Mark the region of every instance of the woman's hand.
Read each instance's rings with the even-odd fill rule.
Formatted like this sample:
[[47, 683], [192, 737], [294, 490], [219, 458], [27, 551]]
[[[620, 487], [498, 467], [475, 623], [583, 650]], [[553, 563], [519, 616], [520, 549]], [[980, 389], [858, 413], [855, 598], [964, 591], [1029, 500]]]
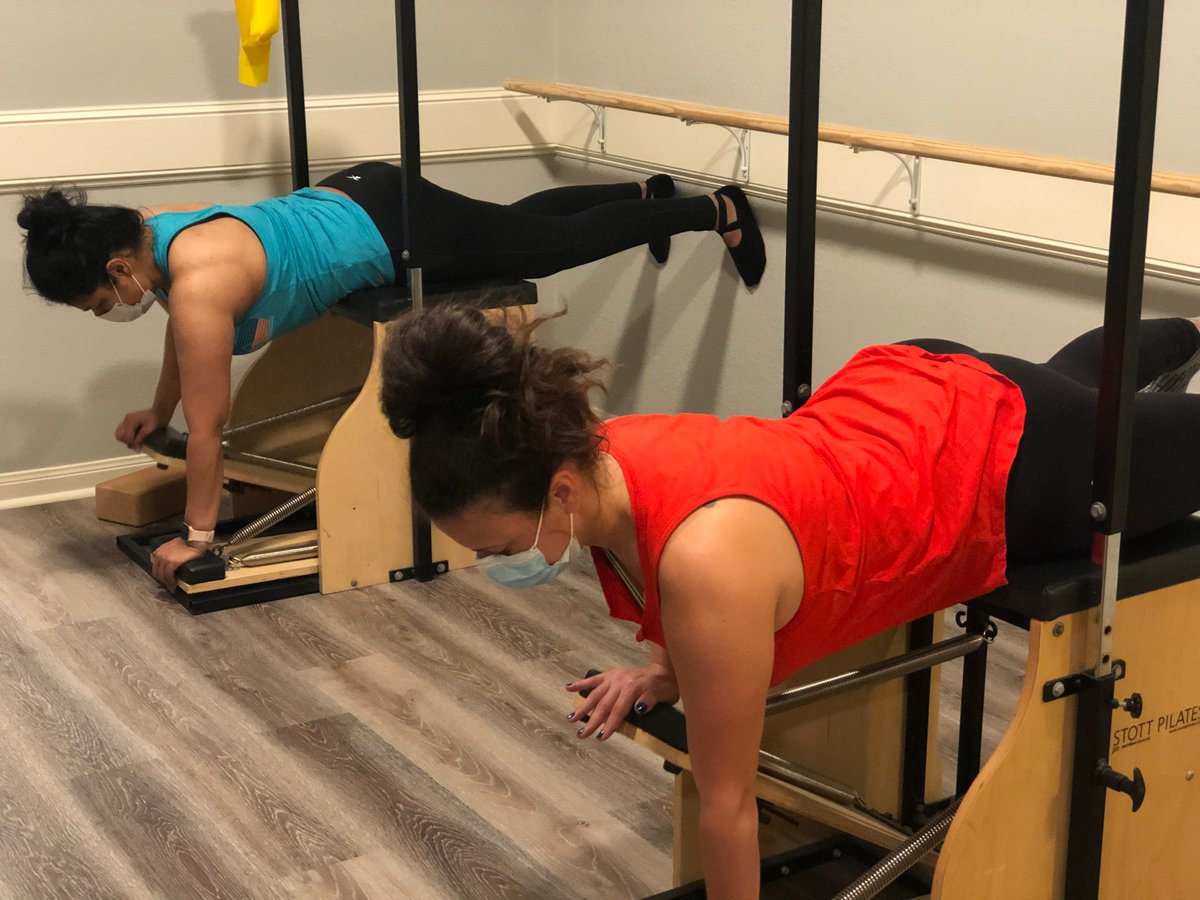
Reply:
[[658, 703], [673, 703], [679, 699], [679, 690], [673, 671], [667, 666], [654, 662], [642, 668], [616, 669], [566, 684], [566, 690], [573, 693], [591, 691], [578, 708], [567, 716], [572, 723], [589, 715], [589, 720], [579, 729], [578, 738], [588, 738], [595, 732], [599, 740], [606, 740], [616, 731], [631, 709], [642, 715]]
[[135, 450], [140, 450], [146, 438], [153, 432], [165, 424], [153, 408], [128, 413], [123, 419], [115, 431], [115, 438], [128, 447]]
[[176, 586], [175, 573], [179, 566], [203, 555], [205, 550], [192, 546], [181, 538], [176, 538], [159, 546], [151, 555], [153, 577], [164, 585], [169, 590], [173, 591]]

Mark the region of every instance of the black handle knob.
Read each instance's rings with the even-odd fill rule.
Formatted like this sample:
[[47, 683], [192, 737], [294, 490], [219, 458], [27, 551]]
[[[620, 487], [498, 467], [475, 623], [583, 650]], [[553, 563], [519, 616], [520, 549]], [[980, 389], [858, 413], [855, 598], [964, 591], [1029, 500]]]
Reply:
[[1146, 785], [1140, 769], [1134, 767], [1132, 779], [1105, 765], [1098, 769], [1097, 776], [1102, 784], [1108, 788], [1129, 795], [1132, 800], [1132, 811], [1136, 812], [1141, 806], [1146, 796]]
[[1143, 699], [1141, 695], [1135, 692], [1129, 698], [1119, 701], [1114, 698], [1111, 702], [1113, 709], [1121, 709], [1130, 714], [1132, 718], [1136, 719], [1140, 718], [1143, 712]]

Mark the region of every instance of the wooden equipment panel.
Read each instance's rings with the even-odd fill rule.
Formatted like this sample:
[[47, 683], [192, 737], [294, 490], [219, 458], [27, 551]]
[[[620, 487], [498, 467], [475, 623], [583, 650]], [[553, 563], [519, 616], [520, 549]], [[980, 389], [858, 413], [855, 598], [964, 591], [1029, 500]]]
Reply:
[[[340, 418], [325, 444], [317, 474], [317, 508], [319, 532], [321, 593], [327, 593], [388, 582], [390, 571], [413, 565], [411, 498], [408, 468], [408, 442], [394, 437], [380, 407], [379, 396], [382, 378], [382, 353], [387, 332], [385, 324], [375, 323], [372, 364], [359, 396]], [[451, 541], [435, 529], [433, 533], [433, 559], [449, 561], [451, 569], [474, 564], [474, 554]], [[352, 326], [365, 332], [361, 325]]]
[[[1141, 692], [1146, 712], [1138, 721], [1118, 709], [1113, 716], [1112, 766], [1128, 775], [1138, 766], [1148, 784], [1144, 806], [1133, 814], [1128, 796], [1110, 792], [1106, 807], [1100, 899], [1200, 897], [1200, 870], [1193, 863], [1200, 846], [1200, 784], [1195, 773], [1200, 769], [1200, 658], [1192, 637], [1200, 632], [1200, 582], [1190, 582], [1120, 601], [1114, 627], [1114, 656], [1126, 660], [1128, 676], [1116, 685], [1118, 698]], [[1076, 699], [1042, 702], [1043, 683], [1085, 669], [1094, 657], [1088, 646], [1096, 609], [1076, 613], [1053, 622], [1033, 622], [1024, 686], [1010, 728], [968, 793], [944, 843], [935, 875], [933, 900], [1010, 900], [1016, 896], [1062, 900], [1064, 890]]]
[[[343, 317], [328, 313], [320, 318], [271, 342], [244, 375], [233, 395], [228, 423], [230, 427], [297, 409], [358, 389], [363, 384], [371, 363], [372, 339], [371, 331]], [[231, 439], [231, 445], [237, 449], [316, 466], [326, 439], [346, 407], [339, 407], [292, 421], [263, 427]]]

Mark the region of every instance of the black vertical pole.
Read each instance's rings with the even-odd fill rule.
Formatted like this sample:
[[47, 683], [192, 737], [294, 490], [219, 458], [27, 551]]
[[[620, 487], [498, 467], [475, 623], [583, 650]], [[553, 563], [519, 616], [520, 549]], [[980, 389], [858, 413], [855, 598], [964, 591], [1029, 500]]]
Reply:
[[1126, 520], [1133, 419], [1133, 403], [1138, 356], [1138, 330], [1141, 317], [1163, 13], [1163, 0], [1127, 0], [1118, 129], [1111, 218], [1101, 374], [1096, 435], [1093, 499], [1105, 506], [1106, 514], [1098, 519], [1097, 531], [1109, 535], [1123, 532]]
[[822, 0], [793, 0], [792, 9], [788, 157], [788, 191], [784, 301], [784, 341], [782, 414], [786, 415], [803, 403], [811, 392], [812, 376], [818, 133], [822, 12]]
[[421, 264], [420, 203], [419, 185], [421, 176], [418, 77], [414, 0], [396, 0], [395, 5], [400, 129], [400, 146], [402, 170], [402, 222], [405, 251], [404, 258], [409, 270], [419, 269]]
[[[421, 176], [418, 77], [414, 0], [395, 0], [399, 111], [400, 123], [402, 230], [405, 250], [402, 255], [406, 265], [413, 310], [419, 311], [423, 307], [422, 254], [420, 191]], [[414, 502], [412, 512], [413, 552], [413, 575], [424, 582], [436, 576], [432, 558], [432, 539], [430, 522], [419, 512]], [[396, 273], [398, 283], [403, 273]]]
[[[962, 797], [970, 787], [979, 771], [981, 763], [988, 646], [986, 642], [974, 652], [964, 657], [963, 662], [960, 703], [960, 715], [956, 769], [956, 796]], [[966, 615], [966, 629], [969, 634], [986, 634], [991, 624], [987, 614], [969, 606]]]
[[1101, 602], [1099, 652], [1094, 677], [1078, 696], [1065, 893], [1068, 900], [1094, 900], [1099, 893], [1107, 787], [1098, 779], [1099, 770], [1106, 765], [1111, 728], [1114, 676], [1111, 664], [1111, 624], [1116, 604], [1116, 582], [1112, 556], [1119, 556], [1119, 541], [1126, 522], [1132, 437], [1134, 392], [1146, 248], [1164, 1], [1160, 0], [1127, 0], [1110, 238], [1103, 347], [1095, 448], [1093, 511], [1098, 535], [1105, 536], [1105, 587]]
[[[924, 668], [905, 677], [905, 726], [901, 786], [900, 820], [902, 824], [913, 825], [918, 814], [924, 810], [926, 783], [931, 691], [932, 680], [930, 668]], [[910, 652], [933, 645], [934, 616], [926, 616], [909, 623], [907, 647]]]
[[281, 29], [283, 34], [285, 78], [289, 131], [289, 140], [293, 191], [308, 186], [310, 181], [301, 41], [301, 31], [298, 4], [298, 0], [281, 0]]

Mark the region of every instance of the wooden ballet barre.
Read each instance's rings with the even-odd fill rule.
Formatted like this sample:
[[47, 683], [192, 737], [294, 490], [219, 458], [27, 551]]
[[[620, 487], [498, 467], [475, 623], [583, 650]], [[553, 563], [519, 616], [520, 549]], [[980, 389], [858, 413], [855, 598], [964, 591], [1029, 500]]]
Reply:
[[[1109, 164], [958, 142], [936, 140], [894, 133], [837, 125], [820, 125], [818, 131], [819, 140], [861, 149], [878, 150], [933, 159], [1104, 184], [1112, 184], [1114, 167]], [[565, 100], [674, 118], [689, 122], [700, 122], [781, 135], [788, 135], [788, 122], [786, 117], [564, 84], [520, 79], [506, 79], [502, 86], [507, 90], [542, 97], [548, 100]], [[1200, 198], [1200, 175], [1166, 172], [1154, 172], [1151, 185], [1153, 191]]]

